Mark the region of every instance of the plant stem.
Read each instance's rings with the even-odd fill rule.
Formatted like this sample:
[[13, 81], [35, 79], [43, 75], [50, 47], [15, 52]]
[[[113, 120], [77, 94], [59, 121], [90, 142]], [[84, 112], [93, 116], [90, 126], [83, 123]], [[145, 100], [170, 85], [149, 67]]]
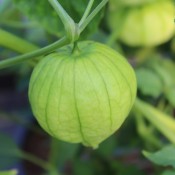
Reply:
[[17, 175], [18, 173], [19, 172], [15, 169], [11, 169], [13, 170], [6, 170], [0, 171], [0, 174], [3, 175]]
[[108, 1], [109, 0], [102, 0], [102, 1], [92, 12], [81, 25], [79, 25], [80, 30], [79, 28], [80, 32], [81, 33], [92, 20], [97, 14], [97, 12], [98, 14], [100, 10], [105, 6]]
[[10, 58], [6, 60], [0, 61], [0, 69], [6, 68], [11, 66], [22, 62], [28, 60], [28, 59], [37, 57], [48, 53], [49, 52], [51, 52], [59, 47], [65, 46], [64, 45], [69, 43], [68, 39], [65, 37], [64, 37], [62, 38], [56, 42], [45, 47], [38, 50], [34, 51], [30, 53], [25, 54], [20, 56], [15, 56], [17, 57]]
[[[33, 163], [33, 164], [37, 165], [43, 169], [47, 171], [51, 171], [55, 172], [56, 170], [55, 169], [50, 163], [43, 160], [31, 154], [27, 154], [29, 153], [22, 151], [24, 152], [21, 152], [20, 156], [21, 158]], [[56, 174], [58, 175], [58, 173]]]
[[48, 0], [49, 2], [55, 10], [59, 16], [64, 25], [65, 26], [70, 25], [69, 22], [72, 24], [75, 22], [73, 20], [63, 8], [60, 3], [56, 0]]
[[60, 18], [65, 28], [67, 35], [67, 36], [70, 40], [72, 43], [75, 39], [76, 31], [77, 29], [75, 28], [77, 28], [74, 21], [68, 14], [57, 0], [48, 0], [49, 2], [55, 10]]
[[[0, 69], [6, 68], [19, 63], [23, 62], [32, 58], [38, 57], [42, 55], [46, 54], [58, 48], [70, 43], [70, 38], [67, 36], [62, 38], [56, 42], [45, 47], [37, 50], [30, 53], [25, 54], [20, 56], [15, 56], [17, 57], [10, 58], [6, 60], [0, 61]], [[101, 9], [105, 6], [108, 1], [109, 0], [103, 0], [93, 11], [86, 19], [82, 24], [83, 25], [78, 26], [79, 30], [80, 34], [90, 22]], [[49, 0], [50, 2], [53, 1], [53, 2], [56, 0]], [[75, 31], [74, 35], [76, 33]]]
[[25, 40], [14, 35], [2, 29], [0, 29], [0, 45], [8, 48], [20, 53], [25, 53], [35, 50], [37, 50], [39, 47], [26, 41]]
[[43, 160], [33, 155], [29, 154], [25, 152], [21, 152], [21, 158], [25, 159], [26, 160], [35, 164], [36, 165], [37, 165], [42, 168], [46, 170], [50, 169], [51, 167], [51, 165]]
[[84, 22], [85, 20], [88, 16], [91, 10], [92, 6], [94, 2], [94, 0], [89, 0], [89, 2], [85, 11], [79, 23], [78, 24], [80, 27]]

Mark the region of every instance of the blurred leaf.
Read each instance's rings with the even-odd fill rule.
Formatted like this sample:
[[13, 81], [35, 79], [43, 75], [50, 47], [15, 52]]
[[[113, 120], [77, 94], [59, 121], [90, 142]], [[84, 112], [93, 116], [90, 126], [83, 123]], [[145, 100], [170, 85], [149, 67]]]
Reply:
[[116, 137], [117, 136], [113, 135], [111, 136], [103, 142], [101, 143], [99, 147], [96, 151], [98, 153], [106, 158], [110, 156], [111, 156], [115, 149], [117, 145], [116, 141]]
[[8, 171], [0, 171], [0, 175], [17, 175], [18, 172], [15, 170], [12, 170]]
[[158, 62], [160, 62], [160, 66], [161, 64], [163, 68], [164, 67], [167, 71], [171, 77], [173, 82], [175, 83], [174, 74], [175, 76], [175, 64], [172, 60], [168, 59], [164, 58], [166, 59], [162, 59]]
[[154, 163], [162, 166], [171, 166], [175, 168], [175, 145], [169, 145], [154, 153], [150, 153], [146, 151], [143, 151], [144, 156]]
[[14, 1], [19, 9], [20, 10], [32, 20], [36, 21], [39, 23], [46, 29], [51, 33], [53, 33], [57, 35], [60, 35], [60, 33], [63, 29], [62, 23], [61, 22], [58, 18], [56, 13], [51, 6], [48, 1], [44, 0], [32, 0], [28, 1], [22, 0], [14, 0]]
[[72, 159], [73, 159], [79, 148], [79, 144], [72, 144], [60, 141], [56, 139], [52, 138], [52, 142], [51, 151], [50, 155], [49, 162], [56, 166], [56, 167], [59, 166], [61, 167], [65, 162], [66, 161]]
[[137, 167], [132, 165], [127, 165], [122, 162], [114, 161], [112, 162], [111, 163], [111, 164], [113, 172], [115, 172], [115, 175], [145, 175], [145, 173]]
[[155, 128], [151, 125], [148, 125], [142, 116], [142, 114], [137, 113], [135, 114], [137, 125], [137, 129], [138, 133], [143, 139], [147, 147], [151, 145], [154, 145], [154, 147], [161, 148], [162, 144], [160, 140], [156, 135], [154, 129]]
[[169, 59], [162, 57], [157, 57], [151, 62], [150, 60], [149, 67], [151, 67], [151, 70], [154, 71], [157, 76], [161, 79], [163, 86], [163, 92], [165, 96], [165, 97], [169, 102], [171, 105], [175, 107], [175, 77], [174, 79], [175, 73], [175, 65], [173, 61]]
[[9, 167], [9, 166], [14, 164], [19, 161], [20, 150], [18, 148], [15, 142], [8, 136], [4, 134], [0, 134], [0, 168], [4, 168]]
[[160, 175], [175, 175], [175, 170], [167, 170], [165, 171]]
[[94, 170], [92, 162], [88, 160], [74, 160], [73, 165], [73, 171], [74, 173], [72, 174], [77, 175], [92, 175], [94, 174]]
[[[139, 68], [136, 72], [138, 80], [138, 87], [142, 92], [143, 94], [148, 95], [152, 95], [153, 97], [157, 97], [157, 96], [160, 92], [161, 91], [172, 106], [175, 107], [175, 63], [171, 60], [165, 57], [158, 56], [154, 56], [154, 57], [146, 62], [146, 67], [144, 68]], [[156, 90], [156, 86], [157, 88], [157, 93]]]
[[163, 135], [173, 143], [175, 143], [175, 119], [173, 117], [166, 114], [158, 109], [143, 101], [137, 98], [134, 105], [135, 110], [141, 112], [145, 118], [157, 128]]
[[[14, 1], [19, 9], [32, 20], [36, 21], [42, 25], [46, 30], [55, 35], [60, 36], [64, 34], [64, 30], [63, 25], [58, 16], [47, 0], [29, 0], [31, 1], [25, 0], [14, 0]], [[83, 0], [85, 1], [79, 0], [74, 1], [66, 0], [59, 0], [59, 1], [63, 7], [73, 19], [77, 22], [80, 20], [88, 3], [88, 0]], [[98, 26], [99, 23], [103, 12], [101, 11], [95, 18], [83, 33], [83, 37], [94, 32]], [[101, 1], [102, 0], [98, 0], [94, 1], [94, 7], [96, 7]]]
[[5, 154], [5, 155], [9, 154], [10, 155], [14, 155], [18, 154], [19, 150], [17, 146], [13, 140], [14, 139], [12, 139], [8, 136], [4, 134], [0, 134], [0, 141], [1, 139], [0, 146], [0, 153], [1, 155]]
[[167, 80], [164, 80], [165, 89], [164, 92], [165, 96], [169, 102], [174, 108], [175, 106], [175, 77], [174, 79], [175, 75], [175, 64], [172, 60], [166, 59], [162, 59], [164, 60], [160, 60], [160, 66], [165, 69], [166, 73], [167, 71], [166, 75], [167, 74], [165, 78], [168, 79], [168, 84], [167, 82], [166, 84]]
[[163, 85], [160, 78], [159, 77], [159, 76], [152, 71], [148, 69], [144, 68], [140, 68], [136, 70], [136, 74], [138, 86], [139, 90], [145, 95], [149, 95], [155, 97], [157, 97], [162, 93], [163, 89]]
[[2, 14], [9, 5], [10, 4], [12, 0], [0, 0], [0, 14]]
[[157, 65], [159, 64], [155, 65], [154, 66], [154, 71], [159, 75], [162, 80], [162, 82], [163, 82], [165, 87], [171, 87], [171, 86], [173, 83], [173, 81], [169, 73], [166, 68], [165, 68], [161, 65]]

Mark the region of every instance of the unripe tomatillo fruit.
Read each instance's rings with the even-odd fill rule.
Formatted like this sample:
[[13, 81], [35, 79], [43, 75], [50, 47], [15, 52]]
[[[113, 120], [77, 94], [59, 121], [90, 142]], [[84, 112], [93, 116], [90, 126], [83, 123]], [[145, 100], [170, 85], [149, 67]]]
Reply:
[[[120, 31], [119, 38], [122, 42], [130, 46], [140, 46], [153, 47], [162, 44], [166, 42], [174, 35], [175, 31], [173, 19], [174, 13], [174, 5], [172, 1], [173, 0], [161, 0], [157, 1], [153, 2], [155, 3], [150, 3], [136, 7], [127, 8], [125, 17], [123, 20], [122, 26]], [[118, 12], [115, 9], [111, 8], [113, 10], [109, 11], [109, 17], [108, 15], [109, 23], [109, 27], [111, 28], [112, 32], [115, 32], [119, 27], [116, 22], [116, 16]]]
[[98, 144], [115, 132], [121, 125], [127, 116], [134, 102], [136, 94], [136, 81], [135, 74], [132, 68], [122, 56], [112, 49], [105, 45], [99, 43], [88, 41], [78, 42], [78, 47], [72, 51], [72, 47], [70, 45], [62, 48], [55, 52], [44, 57], [34, 69], [31, 78], [29, 86], [29, 98], [33, 112], [40, 125], [52, 136], [64, 141], [75, 143], [80, 143], [94, 148], [98, 147]]

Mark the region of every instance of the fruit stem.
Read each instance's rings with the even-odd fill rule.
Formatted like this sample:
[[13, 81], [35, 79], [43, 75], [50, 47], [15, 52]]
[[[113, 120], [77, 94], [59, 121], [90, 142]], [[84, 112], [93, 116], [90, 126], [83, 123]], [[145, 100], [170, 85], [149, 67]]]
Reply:
[[21, 53], [25, 53], [35, 50], [37, 50], [39, 47], [35, 45], [30, 43], [25, 40], [14, 35], [0, 28], [0, 45], [11, 49], [17, 52]]
[[[7, 59], [8, 60], [4, 60], [0, 61], [0, 69], [6, 68], [14, 65], [25, 61], [48, 53], [65, 45], [70, 43], [70, 39], [66, 36], [64, 37], [63, 37], [59, 40], [45, 47], [29, 53], [22, 55]], [[77, 30], [77, 28], [79, 29], [78, 31], [79, 35], [86, 27], [90, 22], [97, 14], [106, 4], [109, 1], [107, 0], [102, 0], [101, 2], [92, 12], [84, 21], [82, 24], [75, 25]], [[75, 33], [77, 33], [76, 31]]]
[[80, 34], [92, 20], [99, 12], [107, 3], [109, 0], [102, 0], [101, 2], [91, 13], [84, 21], [81, 25], [81, 22], [80, 24], [78, 23]]
[[33, 163], [33, 164], [37, 165], [47, 171], [54, 170], [55, 169], [50, 163], [43, 160], [33, 155], [26, 152], [22, 151], [20, 155], [21, 157], [22, 158], [28, 161]]
[[92, 6], [94, 2], [94, 0], [89, 0], [89, 2], [83, 15], [79, 23], [79, 26], [81, 26], [84, 22], [88, 16], [92, 7]]
[[80, 50], [78, 46], [78, 42], [77, 41], [73, 43], [73, 45], [72, 52], [70, 53], [75, 54], [79, 54], [80, 52]]
[[70, 42], [74, 42], [77, 38], [78, 40], [79, 35], [79, 31], [77, 29], [77, 25], [74, 21], [68, 14], [57, 0], [48, 0], [49, 2], [55, 10], [58, 15], [60, 18], [64, 26], [67, 36], [70, 41]]
[[0, 61], [0, 69], [6, 68], [14, 65], [25, 61], [31, 58], [39, 57], [39, 56], [43, 55], [52, 51], [69, 43], [69, 40], [65, 37], [64, 37], [59, 40], [55, 42], [54, 43], [40, 49], [32, 52], [27, 53], [23, 55], [18, 56], [11, 58], [10, 58], [6, 60]]

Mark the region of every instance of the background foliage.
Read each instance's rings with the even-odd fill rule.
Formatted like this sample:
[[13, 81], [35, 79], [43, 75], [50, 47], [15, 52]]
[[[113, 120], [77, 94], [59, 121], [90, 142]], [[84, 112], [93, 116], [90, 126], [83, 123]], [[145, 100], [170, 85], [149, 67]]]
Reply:
[[[1, 175], [10, 175], [23, 174], [43, 174], [58, 175], [58, 173], [68, 175], [96, 174], [127, 175], [135, 174], [144, 175], [171, 175], [175, 174], [174, 156], [175, 152], [175, 121], [174, 117], [175, 97], [175, 65], [174, 61], [175, 47], [174, 33], [169, 40], [153, 47], [145, 47], [141, 46], [135, 47], [129, 46], [120, 40], [120, 34], [124, 22], [128, 14], [129, 8], [136, 8], [135, 2], [131, 6], [121, 3], [125, 1], [110, 0], [108, 4], [96, 17], [82, 34], [81, 39], [89, 39], [105, 43], [125, 56], [134, 68], [136, 73], [138, 85], [138, 98], [144, 101], [141, 106], [134, 106], [128, 118], [118, 132], [117, 132], [100, 145], [99, 149], [95, 150], [78, 145], [65, 143], [54, 139], [47, 135], [38, 125], [33, 117], [29, 106], [27, 94], [29, 78], [35, 62], [28, 62], [6, 69], [0, 71], [0, 165]], [[45, 46], [52, 43], [65, 35], [63, 25], [47, 0], [0, 0], [0, 47], [0, 60], [33, 50], [37, 48]], [[88, 0], [80, 1], [61, 0], [59, 1], [73, 19], [78, 23], [87, 5]], [[31, 43], [26, 50], [21, 48], [19, 43], [14, 43], [10, 46], [7, 38], [1, 34], [1, 30], [5, 30]], [[111, 30], [109, 19], [111, 7], [116, 8], [116, 31]], [[94, 4], [93, 9], [98, 5], [101, 0], [96, 0]], [[154, 0], [158, 3], [164, 0]], [[175, 16], [172, 16], [171, 21], [173, 22]], [[141, 5], [147, 5], [148, 1], [143, 1], [146, 3]], [[150, 33], [152, 25], [150, 23]], [[140, 25], [139, 23], [133, 24], [134, 25]]]

